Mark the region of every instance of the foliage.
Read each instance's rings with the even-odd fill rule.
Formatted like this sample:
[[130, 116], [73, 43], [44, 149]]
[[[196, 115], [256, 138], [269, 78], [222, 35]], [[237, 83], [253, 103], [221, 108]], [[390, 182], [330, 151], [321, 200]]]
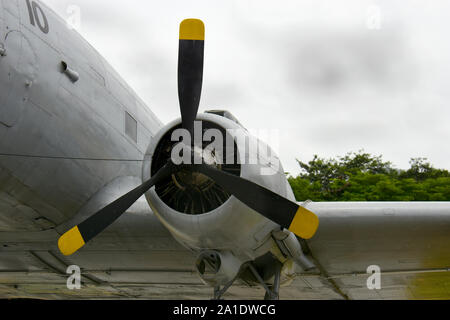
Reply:
[[407, 170], [398, 170], [394, 168], [391, 162], [384, 162], [381, 156], [374, 156], [361, 151], [357, 153], [350, 153], [345, 156], [334, 159], [322, 159], [316, 155], [309, 163], [298, 162], [302, 170], [298, 177], [289, 177], [290, 184], [298, 201], [310, 200], [315, 201], [450, 201], [450, 173], [446, 170], [436, 169], [424, 158], [415, 158], [410, 161], [411, 168]]

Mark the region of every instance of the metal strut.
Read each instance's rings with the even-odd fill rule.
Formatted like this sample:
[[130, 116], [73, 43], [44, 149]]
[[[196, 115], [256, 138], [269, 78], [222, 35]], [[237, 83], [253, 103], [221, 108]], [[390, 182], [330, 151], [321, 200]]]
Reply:
[[224, 295], [233, 284], [235, 281], [235, 279], [234, 279], [227, 284], [221, 289], [220, 290], [220, 286], [214, 288], [214, 300], [222, 300], [223, 295]]
[[229, 282], [221, 289], [220, 290], [220, 286], [215, 287], [214, 290], [214, 299], [212, 300], [222, 300], [223, 295], [224, 295], [233, 284], [239, 277], [242, 273], [243, 270], [245, 270], [245, 265], [246, 264], [242, 265], [239, 271], [235, 277], [234, 279], [233, 279]]
[[266, 292], [264, 300], [279, 300], [279, 296], [282, 265], [281, 263], [276, 263], [275, 267], [274, 284], [270, 286], [266, 284], [252, 263], [251, 262], [242, 266], [240, 271], [236, 277], [225, 285], [222, 289], [218, 286], [214, 288], [214, 296], [213, 300], [222, 300], [223, 296], [234, 283], [241, 273], [247, 266], [253, 274], [257, 280], [265, 290]]
[[264, 299], [265, 300], [279, 300], [279, 296], [280, 282], [282, 265], [280, 263], [276, 263], [275, 270], [274, 280], [274, 284], [273, 285], [269, 287], [264, 281], [252, 263], [250, 263], [249, 266], [250, 269], [260, 284], [262, 285], [266, 292]]

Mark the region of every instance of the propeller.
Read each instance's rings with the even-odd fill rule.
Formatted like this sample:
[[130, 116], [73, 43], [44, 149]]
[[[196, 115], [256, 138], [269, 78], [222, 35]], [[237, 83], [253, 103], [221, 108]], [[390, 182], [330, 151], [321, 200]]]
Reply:
[[[199, 165], [189, 165], [185, 164], [177, 166], [170, 161], [163, 167], [149, 180], [99, 211], [61, 236], [58, 242], [58, 246], [62, 254], [71, 255], [81, 248], [115, 221], [143, 195], [162, 180], [184, 168], [206, 175], [250, 208], [304, 239], [309, 239], [313, 237], [318, 228], [319, 220], [315, 214], [301, 206], [255, 183], [205, 164]], [[201, 94], [203, 77], [205, 28], [202, 21], [194, 19], [189, 19], [181, 22], [180, 33], [178, 81], [179, 87], [179, 96], [182, 121], [182, 127], [190, 132], [193, 137], [194, 123], [197, 116]]]
[[178, 79], [178, 88], [181, 114], [182, 118], [182, 128], [188, 130], [193, 138], [194, 123], [198, 112], [201, 95], [203, 78], [204, 54], [205, 26], [201, 20], [193, 19], [187, 19], [182, 22], [180, 28], [179, 56]]

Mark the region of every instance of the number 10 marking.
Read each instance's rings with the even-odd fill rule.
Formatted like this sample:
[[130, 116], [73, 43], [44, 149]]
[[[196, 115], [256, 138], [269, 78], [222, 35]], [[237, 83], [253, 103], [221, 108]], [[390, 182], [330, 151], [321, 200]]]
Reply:
[[36, 26], [36, 22], [41, 31], [46, 34], [48, 34], [49, 30], [49, 26], [48, 21], [42, 9], [39, 5], [39, 4], [34, 1], [26, 0], [27, 5], [29, 14], [30, 22], [31, 25]]

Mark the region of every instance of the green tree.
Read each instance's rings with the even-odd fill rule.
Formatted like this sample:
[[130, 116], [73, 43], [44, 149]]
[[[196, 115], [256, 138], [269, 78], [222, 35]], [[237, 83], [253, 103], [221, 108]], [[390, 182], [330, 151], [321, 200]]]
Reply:
[[350, 153], [336, 159], [322, 159], [316, 155], [309, 163], [298, 162], [302, 170], [298, 177], [289, 177], [290, 184], [298, 201], [310, 200], [317, 201], [450, 201], [450, 173], [446, 170], [436, 169], [424, 158], [415, 158], [410, 160], [411, 168], [407, 170], [400, 170], [394, 169], [391, 162], [384, 162], [382, 156], [375, 156], [360, 151], [356, 153]]
[[436, 169], [428, 162], [426, 158], [413, 158], [410, 162], [411, 168], [401, 174], [400, 178], [412, 178], [418, 181], [423, 181], [429, 179], [435, 179], [443, 177], [450, 177], [449, 171]]

